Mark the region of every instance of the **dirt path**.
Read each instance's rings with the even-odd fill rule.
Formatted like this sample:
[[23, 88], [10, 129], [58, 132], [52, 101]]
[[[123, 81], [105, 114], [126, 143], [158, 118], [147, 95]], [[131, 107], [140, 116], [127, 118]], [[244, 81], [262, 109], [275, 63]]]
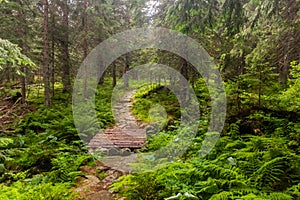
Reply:
[[[131, 172], [129, 164], [135, 161], [137, 156], [134, 152], [130, 152], [125, 156], [107, 156], [102, 160], [96, 161], [96, 166], [90, 167], [87, 166], [81, 167], [81, 171], [83, 171], [85, 175], [85, 178], [81, 178], [78, 182], [77, 187], [73, 190], [82, 196], [77, 200], [87, 199], [85, 200], [90, 200], [94, 199], [101, 200], [126, 199], [120, 197], [116, 194], [112, 194], [109, 190], [109, 188], [113, 182], [123, 175]], [[116, 124], [113, 128], [116, 129], [139, 129], [136, 119], [131, 112], [132, 107], [132, 103], [131, 98], [136, 91], [130, 91], [123, 94], [119, 101], [115, 103], [114, 108], [113, 108]]]
[[121, 96], [120, 101], [117, 101], [115, 105], [114, 106], [113, 111], [115, 114], [115, 119], [116, 123], [115, 128], [126, 129], [137, 129], [139, 128], [136, 122], [136, 119], [131, 112], [132, 107], [132, 103], [131, 99], [132, 97], [136, 92], [136, 90], [132, 90], [134, 91], [127, 92]]

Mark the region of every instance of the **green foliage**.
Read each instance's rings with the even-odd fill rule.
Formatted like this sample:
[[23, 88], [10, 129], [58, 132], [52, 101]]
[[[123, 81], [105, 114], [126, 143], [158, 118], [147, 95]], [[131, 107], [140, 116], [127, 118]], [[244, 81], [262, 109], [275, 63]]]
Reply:
[[153, 136], [149, 138], [148, 139], [149, 143], [148, 146], [148, 150], [153, 151], [157, 150], [165, 146], [173, 139], [174, 131], [168, 131], [166, 132], [160, 132]]
[[[300, 157], [293, 152], [293, 150], [287, 148], [288, 141], [282, 138], [273, 137], [267, 138], [260, 136], [236, 137], [236, 135], [229, 135], [231, 136], [221, 137], [214, 150], [216, 155], [212, 158], [209, 154], [204, 160], [194, 157], [187, 158], [184, 162], [179, 160], [156, 169], [143, 173], [139, 173], [124, 177], [114, 184], [113, 188], [119, 191], [129, 199], [136, 199], [141, 196], [144, 199], [158, 199], [165, 198], [181, 193], [188, 192], [195, 195], [200, 199], [292, 199], [298, 195], [296, 187], [299, 183], [300, 172], [299, 163]], [[236, 130], [233, 124], [232, 129]], [[149, 193], [146, 192], [149, 188]], [[196, 149], [189, 149], [193, 151]]]
[[167, 117], [168, 125], [174, 125], [178, 124], [178, 121], [180, 117], [180, 111], [179, 104], [175, 95], [170, 91], [162, 86], [154, 85], [146, 85], [148, 86], [141, 87], [134, 96], [135, 100], [133, 104], [133, 114], [135, 115], [142, 120], [148, 122], [150, 122], [150, 118], [149, 111], [153, 106], [157, 105], [157, 104], [161, 106], [165, 109], [167, 113]]
[[[113, 188], [129, 199], [161, 199], [187, 192], [195, 195], [200, 199], [292, 199], [299, 196], [296, 189], [300, 179], [299, 157], [297, 153], [299, 149], [299, 124], [291, 122], [276, 112], [278, 108], [272, 112], [255, 110], [258, 97], [254, 95], [255, 91], [250, 89], [252, 82], [242, 75], [238, 87], [241, 94], [233, 94], [238, 89], [232, 88], [235, 84], [229, 83], [227, 89], [232, 89], [233, 101], [239, 101], [241, 107], [249, 112], [240, 117], [232, 115], [230, 119], [236, 123], [227, 124], [225, 131], [213, 150], [203, 160], [197, 158], [206, 129], [208, 125], [207, 120], [201, 120], [198, 133], [191, 146], [187, 152], [175, 162], [163, 165], [156, 169], [123, 177], [113, 185]], [[163, 89], [150, 87], [139, 90], [135, 97], [134, 111], [136, 115], [142, 114], [146, 120], [148, 110], [156, 99], [155, 103], [164, 101], [164, 96], [159, 92]], [[148, 151], [155, 151], [165, 146], [173, 137], [176, 131], [172, 130], [159, 133], [149, 138]], [[195, 83], [195, 88], [199, 101], [206, 101], [209, 96], [200, 79], [199, 84]], [[262, 91], [262, 107], [275, 108], [267, 104], [268, 100], [272, 103], [273, 99], [266, 99], [263, 94], [268, 95], [279, 88]], [[169, 110], [174, 109], [175, 105], [170, 98], [168, 104]], [[208, 114], [207, 103], [203, 103], [201, 109]], [[236, 103], [229, 107], [236, 109]], [[237, 113], [242, 112], [238, 108]]]
[[28, 66], [32, 68], [35, 67], [35, 64], [26, 56], [21, 53], [21, 49], [16, 45], [12, 43], [7, 40], [4, 40], [0, 38], [0, 72], [8, 67], [10, 67], [11, 71], [13, 71], [18, 75], [24, 75], [20, 69], [21, 66]]
[[[3, 188], [7, 190], [11, 189], [16, 194], [11, 194], [12, 198], [19, 199], [25, 199], [22, 193], [30, 196], [26, 199], [34, 198], [34, 194], [37, 198], [44, 199], [73, 199], [74, 195], [70, 191], [69, 187], [75, 184], [76, 179], [82, 174], [78, 167], [94, 162], [92, 155], [86, 154], [87, 150], [80, 139], [74, 125], [71, 105], [61, 101], [68, 101], [68, 97], [62, 94], [57, 91], [57, 96], [53, 96], [53, 104], [52, 108], [41, 107], [33, 112], [27, 114], [19, 124], [16, 130], [16, 134], [9, 137], [1, 137], [0, 142], [0, 180], [4, 183]], [[101, 120], [100, 122], [104, 127], [113, 124], [112, 115], [110, 109], [110, 97], [109, 90], [102, 91], [103, 88], [99, 88], [100, 97], [97, 105], [98, 115]], [[10, 194], [4, 191], [2, 199], [7, 199]], [[23, 184], [23, 188], [28, 188], [20, 191], [18, 184]], [[99, 121], [94, 122], [90, 120], [86, 125], [91, 125]], [[37, 181], [36, 175], [43, 177]], [[31, 183], [38, 183], [38, 186]], [[32, 98], [32, 100], [37, 101], [37, 99]], [[56, 192], [51, 191], [56, 190]]]
[[280, 96], [280, 104], [279, 104], [281, 108], [288, 111], [299, 112], [300, 110], [300, 92], [299, 87], [300, 89], [300, 78], [299, 80], [300, 74], [300, 64], [295, 63], [297, 62], [292, 62], [291, 65], [292, 69], [291, 70], [291, 78], [289, 81], [289, 86]]
[[111, 101], [113, 90], [113, 89], [108, 82], [109, 78], [107, 81], [106, 79], [104, 84], [99, 86], [96, 92], [95, 97], [96, 114], [97, 116], [98, 122], [101, 128], [105, 128], [105, 127], [113, 125], [114, 123], [113, 115], [111, 105]]
[[65, 199], [68, 200], [74, 199], [75, 195], [76, 194], [72, 192], [67, 185], [61, 183], [55, 184], [49, 183], [45, 183], [37, 185], [24, 182], [20, 181], [18, 181], [13, 184], [9, 186], [1, 185], [0, 186], [0, 199], [5, 200], [33, 200], [37, 199], [46, 200], [50, 199], [57, 200]]
[[257, 188], [263, 187], [263, 186], [272, 188], [273, 184], [279, 182], [277, 183], [282, 183], [282, 180], [281, 180], [285, 172], [286, 167], [287, 167], [285, 163], [288, 163], [288, 160], [286, 158], [282, 157], [278, 157], [263, 164], [252, 176], [254, 179], [255, 184], [259, 187]]
[[35, 112], [34, 112], [27, 114], [23, 121], [21, 123], [19, 127], [23, 133], [28, 133], [31, 131], [30, 130], [35, 132], [36, 133], [43, 133], [47, 128], [51, 129], [50, 124], [55, 124], [56, 120], [59, 119], [61, 120], [61, 118], [68, 117], [68, 113], [70, 113], [70, 107], [67, 107], [67, 108], [62, 105], [51, 108], [42, 108]]
[[9, 138], [2, 138], [1, 136], [0, 141], [0, 149], [4, 149], [9, 147], [8, 146], [14, 142], [13, 139]]
[[51, 172], [48, 173], [49, 180], [56, 183], [58, 182], [65, 183], [67, 182], [72, 183], [78, 176], [82, 175], [82, 172], [78, 170], [80, 166], [89, 163], [87, 162], [93, 158], [89, 155], [82, 154], [76, 155], [72, 153], [66, 152], [68, 153], [60, 152], [56, 157], [51, 160], [52, 166]]
[[[161, 0], [156, 2], [140, 0], [136, 1], [90, 1], [87, 10], [81, 9], [83, 1], [69, 1], [68, 24], [61, 15], [62, 5], [55, 1], [49, 1], [49, 58], [51, 70], [56, 81], [61, 81], [60, 76], [62, 71], [59, 62], [64, 61], [71, 74], [77, 71], [75, 67], [82, 61], [82, 36], [88, 51], [100, 41], [125, 28], [148, 25], [160, 26], [174, 29], [199, 41], [219, 64], [225, 82], [228, 101], [227, 120], [220, 139], [212, 151], [204, 158], [199, 159], [199, 150], [208, 131], [210, 109], [210, 95], [205, 85], [205, 81], [188, 65], [187, 75], [199, 100], [201, 113], [201, 119], [196, 136], [186, 152], [172, 163], [162, 164], [158, 167], [145, 172], [124, 176], [112, 187], [129, 199], [161, 199], [175, 196], [180, 193], [195, 195], [199, 199], [300, 199], [300, 130], [299, 115], [300, 103], [299, 24], [299, 0], [277, 1], [249, 0], [245, 1], [225, 0], [220, 1], [192, 0]], [[41, 63], [42, 26], [41, 4], [34, 1], [14, 1], [0, 0], [1, 24], [0, 36], [22, 45], [29, 57], [22, 54], [22, 49], [7, 40], [0, 39], [0, 83], [6, 78], [12, 82], [6, 84], [6, 88], [0, 87], [2, 94], [14, 94], [16, 90], [12, 90], [19, 75], [24, 76], [23, 66], [25, 67], [28, 102], [28, 109], [32, 111], [25, 116], [17, 127], [9, 127], [9, 133], [1, 132], [0, 143], [0, 190], [0, 199], [75, 199], [69, 188], [81, 174], [78, 167], [94, 160], [86, 154], [87, 150], [80, 138], [96, 132], [97, 124], [103, 129], [114, 124], [111, 106], [111, 96], [113, 89], [107, 79], [97, 90], [95, 102], [83, 102], [80, 113], [95, 113], [98, 119], [78, 115], [80, 134], [74, 125], [70, 96], [56, 91], [59, 84], [55, 84], [55, 91], [57, 95], [53, 97], [53, 108], [46, 108], [42, 106], [43, 87], [30, 86], [33, 81], [38, 81], [28, 73], [36, 66], [29, 58], [34, 58], [35, 63]], [[151, 153], [167, 145], [177, 132], [181, 138], [170, 150], [175, 152], [186, 145], [184, 139], [184, 129], [177, 131], [180, 123], [180, 106], [174, 94], [159, 85], [154, 84], [139, 88], [135, 98], [133, 113], [143, 121], [150, 122], [152, 117], [148, 113], [158, 104], [162, 106], [158, 109], [166, 110], [168, 127], [157, 134], [149, 138], [144, 150]], [[143, 49], [132, 53], [124, 60], [132, 68], [148, 61], [167, 64], [173, 68], [182, 70], [181, 58], [157, 49]], [[125, 56], [115, 62], [117, 69], [115, 74], [122, 75], [121, 68]], [[1, 115], [5, 106], [0, 102]], [[95, 104], [96, 111], [88, 109]], [[105, 76], [112, 75], [108, 69]], [[100, 172], [100, 178], [104, 178], [105, 174]], [[186, 199], [184, 194], [177, 199]], [[84, 21], [86, 13], [88, 24]], [[69, 38], [71, 42], [61, 40]], [[169, 156], [171, 152], [162, 152]], [[61, 29], [68, 28], [67, 32]], [[291, 68], [287, 65], [291, 62]]]
[[170, 165], [166, 166], [160, 170], [154, 170], [147, 172], [142, 173], [135, 175], [131, 175], [122, 177], [118, 182], [114, 183], [113, 190], [120, 191], [124, 195], [130, 199], [161, 199], [164, 197], [172, 196], [177, 191], [193, 193], [188, 185], [193, 183], [197, 178], [197, 171], [191, 167], [191, 165], [187, 163], [175, 163]]

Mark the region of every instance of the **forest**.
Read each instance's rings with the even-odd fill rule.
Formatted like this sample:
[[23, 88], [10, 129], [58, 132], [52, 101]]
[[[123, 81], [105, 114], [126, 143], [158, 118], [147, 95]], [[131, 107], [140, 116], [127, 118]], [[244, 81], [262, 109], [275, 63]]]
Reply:
[[53, 200], [76, 199], [125, 200], [161, 200], [182, 199], [217, 200], [300, 200], [300, 0], [71, 0], [0, 0], [0, 200], [34, 200], [38, 199]]

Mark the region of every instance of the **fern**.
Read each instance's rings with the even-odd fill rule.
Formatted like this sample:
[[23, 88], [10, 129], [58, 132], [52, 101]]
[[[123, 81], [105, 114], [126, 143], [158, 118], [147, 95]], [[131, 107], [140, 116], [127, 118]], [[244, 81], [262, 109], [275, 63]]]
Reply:
[[287, 192], [288, 194], [294, 197], [294, 199], [298, 199], [296, 200], [300, 199], [300, 183], [297, 185], [295, 185], [288, 189]]
[[224, 191], [223, 192], [216, 194], [212, 195], [210, 199], [211, 200], [225, 200], [232, 199], [230, 198], [234, 195], [233, 194], [232, 192]]
[[9, 186], [1, 185], [0, 186], [0, 199], [3, 200], [9, 200], [13, 199], [20, 200], [27, 200], [44, 199], [59, 200], [63, 199], [66, 200], [70, 200], [74, 199], [76, 195], [69, 188], [66, 184], [60, 184], [44, 183], [39, 185], [35, 185], [29, 184], [19, 181], [18, 181], [13, 184]]
[[52, 170], [49, 174], [50, 180], [53, 182], [73, 182], [78, 176], [82, 175], [82, 172], [78, 170], [80, 166], [89, 159], [91, 158], [90, 156], [86, 155], [72, 155], [69, 153], [60, 153], [57, 158], [53, 158], [52, 161], [52, 166], [53, 164]]
[[236, 197], [237, 199], [250, 200], [264, 200], [264, 199], [252, 193], [250, 194], [249, 194], [242, 196]]
[[217, 164], [210, 164], [204, 167], [205, 172], [206, 170], [207, 176], [212, 177], [224, 179], [231, 179], [235, 178], [240, 175], [238, 171], [239, 171], [239, 169], [234, 167], [235, 168], [228, 169], [230, 168], [225, 168]]
[[270, 188], [272, 188], [273, 184], [280, 181], [285, 172], [286, 167], [285, 163], [287, 163], [287, 159], [284, 157], [279, 157], [265, 163], [252, 175], [251, 179], [253, 179], [255, 183], [258, 187], [262, 187], [266, 186]]
[[8, 148], [9, 145], [13, 144], [14, 140], [11, 138], [6, 138], [0, 137], [0, 149], [3, 149]]
[[289, 195], [284, 193], [274, 192], [272, 193], [271, 193], [268, 195], [262, 196], [266, 199], [279, 200], [291, 200], [293, 199], [292, 196]]
[[195, 185], [196, 189], [201, 189], [196, 193], [198, 194], [202, 196], [204, 195], [202, 194], [214, 194], [219, 192], [220, 190], [217, 184], [212, 182], [215, 182], [211, 179], [210, 179], [206, 182], [202, 182], [198, 183]]

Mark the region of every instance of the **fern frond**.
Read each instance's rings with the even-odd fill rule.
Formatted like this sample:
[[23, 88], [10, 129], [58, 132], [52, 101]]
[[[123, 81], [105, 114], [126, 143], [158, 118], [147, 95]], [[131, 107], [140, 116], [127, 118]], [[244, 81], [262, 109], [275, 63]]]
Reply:
[[218, 194], [214, 194], [216, 195], [211, 196], [210, 200], [227, 200], [232, 199], [230, 198], [234, 195], [233, 194], [232, 192], [224, 191]]
[[280, 180], [282, 176], [285, 172], [285, 166], [286, 168], [285, 162], [286, 164], [286, 158], [284, 157], [279, 157], [265, 163], [252, 175], [251, 180], [254, 179], [255, 183], [255, 185], [260, 187], [267, 186], [272, 186], [275, 182], [280, 181]]
[[268, 195], [264, 196], [265, 199], [280, 200], [293, 200], [293, 197], [287, 194], [278, 192], [272, 192], [274, 193], [270, 193], [270, 195]]

